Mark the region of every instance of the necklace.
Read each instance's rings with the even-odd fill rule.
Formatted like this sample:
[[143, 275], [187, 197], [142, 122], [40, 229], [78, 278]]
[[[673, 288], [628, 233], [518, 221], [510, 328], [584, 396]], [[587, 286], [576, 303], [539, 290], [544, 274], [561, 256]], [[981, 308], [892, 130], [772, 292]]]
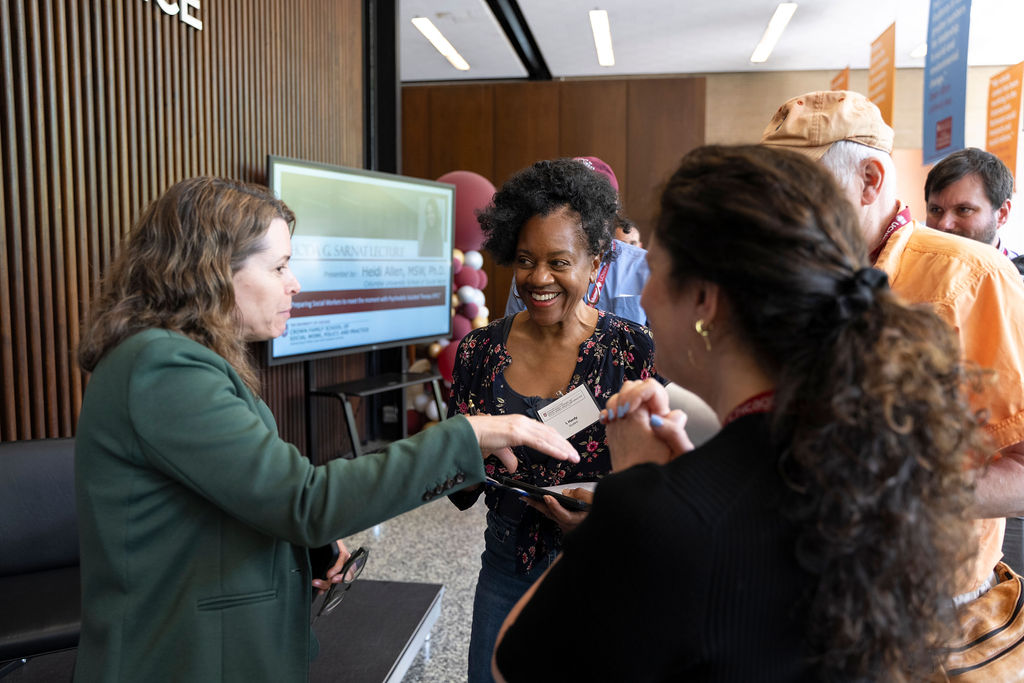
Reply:
[[752, 397], [743, 402], [732, 410], [725, 418], [722, 422], [722, 427], [739, 418], [751, 414], [771, 412], [774, 404], [774, 390], [768, 390]]

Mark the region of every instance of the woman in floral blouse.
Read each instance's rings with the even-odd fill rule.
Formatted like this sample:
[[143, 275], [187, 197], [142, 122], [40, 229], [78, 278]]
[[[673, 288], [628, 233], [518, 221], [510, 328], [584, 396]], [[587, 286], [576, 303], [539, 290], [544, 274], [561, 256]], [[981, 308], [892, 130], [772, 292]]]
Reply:
[[[606, 179], [575, 160], [541, 161], [515, 175], [495, 195], [492, 203], [479, 217], [487, 249], [499, 264], [513, 266], [517, 291], [523, 296], [526, 310], [468, 333], [459, 346], [448, 413], [524, 414], [539, 419], [538, 411], [580, 385], [586, 386], [600, 408], [628, 379], [645, 379], [653, 374], [654, 342], [647, 328], [589, 306], [584, 300], [589, 288], [602, 283], [601, 259], [610, 244], [617, 205], [616, 194]], [[477, 487], [450, 497], [461, 510], [472, 506], [482, 492], [489, 510], [482, 565], [476, 591], [469, 661], [469, 682], [491, 681], [490, 660], [498, 630], [511, 607], [560, 552], [562, 535], [580, 522], [586, 513], [568, 511], [549, 498], [547, 505], [527, 506], [519, 496], [505, 489]], [[598, 480], [611, 469], [604, 427], [597, 421], [569, 437], [582, 459], [570, 466], [527, 448], [515, 448], [518, 468], [512, 473], [491, 457], [485, 465], [488, 476], [502, 475], [543, 487]]]

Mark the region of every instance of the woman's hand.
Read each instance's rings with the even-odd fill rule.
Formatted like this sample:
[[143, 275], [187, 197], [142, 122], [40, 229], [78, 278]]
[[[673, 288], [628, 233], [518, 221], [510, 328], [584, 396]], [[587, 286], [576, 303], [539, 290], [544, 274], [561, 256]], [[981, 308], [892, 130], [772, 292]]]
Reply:
[[602, 414], [602, 421], [605, 425], [611, 455], [613, 471], [618, 471], [639, 463], [648, 462], [663, 464], [685, 452], [693, 449], [693, 445], [685, 431], [686, 415], [678, 410], [669, 412], [668, 395], [663, 386], [654, 380], [625, 382], [621, 391], [609, 399]]
[[[543, 503], [527, 498], [523, 498], [526, 503], [557, 523], [563, 533], [567, 533], [577, 527], [587, 515], [589, 511], [577, 511], [569, 510], [561, 505], [553, 496], [545, 495]], [[561, 489], [560, 494], [591, 504], [593, 500], [593, 492], [584, 488]]]
[[645, 380], [631, 380], [625, 381], [619, 391], [608, 399], [605, 409], [601, 413], [601, 422], [606, 424], [624, 416], [633, 411], [644, 409], [651, 415], [666, 416], [669, 411], [669, 396], [665, 388], [656, 380], [650, 378]]
[[675, 455], [667, 443], [654, 433], [650, 423], [650, 416], [646, 409], [641, 408], [632, 411], [608, 424], [606, 428], [606, 436], [610, 451], [612, 471], [617, 472], [641, 463], [667, 464]]
[[335, 542], [339, 550], [339, 555], [334, 565], [327, 571], [326, 580], [319, 578], [312, 579], [312, 585], [317, 588], [320, 594], [324, 593], [329, 588], [332, 583], [340, 582], [343, 578], [340, 574], [342, 567], [349, 558], [351, 554], [348, 550], [343, 541], [339, 539]]
[[522, 415], [474, 415], [465, 417], [473, 428], [480, 446], [483, 457], [493, 454], [498, 457], [509, 472], [514, 472], [517, 467], [517, 459], [510, 449], [514, 446], [527, 446], [556, 459], [575, 463], [579, 462], [579, 455], [571, 444], [550, 426]]

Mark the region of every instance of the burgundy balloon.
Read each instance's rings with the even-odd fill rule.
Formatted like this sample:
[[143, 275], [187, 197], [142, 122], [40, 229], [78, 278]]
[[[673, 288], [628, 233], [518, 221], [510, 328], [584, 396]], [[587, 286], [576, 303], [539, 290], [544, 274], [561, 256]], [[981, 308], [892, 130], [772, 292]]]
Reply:
[[468, 302], [460, 305], [457, 309], [457, 313], [471, 321], [476, 318], [479, 312], [479, 308], [476, 303]]
[[485, 207], [489, 204], [495, 192], [494, 184], [482, 175], [470, 171], [459, 170], [446, 173], [436, 180], [456, 186], [455, 226], [455, 247], [464, 251], [479, 250], [483, 243], [483, 236], [476, 218], [476, 211]]
[[407, 409], [406, 415], [407, 425], [407, 434], [412, 435], [420, 431], [426, 418], [419, 412], [412, 409]]
[[452, 260], [453, 274], [457, 274], [464, 268], [463, 262], [453, 256]]
[[456, 314], [453, 319], [453, 324], [452, 343], [448, 346], [456, 346], [461, 339], [473, 329], [472, 324], [470, 319], [462, 315]]
[[477, 287], [478, 278], [476, 270], [467, 266], [456, 273], [454, 277], [454, 282], [457, 289], [463, 286]]
[[483, 290], [487, 285], [488, 281], [488, 277], [486, 273], [483, 269], [479, 269], [481, 270], [477, 270], [477, 281], [476, 288]]
[[438, 369], [442, 376], [450, 384], [453, 380], [452, 374], [457, 351], [458, 343], [454, 341], [444, 348], [437, 358]]

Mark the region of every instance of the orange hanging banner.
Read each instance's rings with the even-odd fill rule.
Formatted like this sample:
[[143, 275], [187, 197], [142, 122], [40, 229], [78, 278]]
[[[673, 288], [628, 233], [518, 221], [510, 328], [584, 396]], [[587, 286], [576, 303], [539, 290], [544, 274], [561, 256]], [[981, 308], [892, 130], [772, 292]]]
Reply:
[[868, 78], [868, 98], [879, 107], [884, 121], [892, 127], [892, 122], [895, 76], [895, 23], [892, 23], [871, 45], [870, 62]]
[[830, 89], [833, 90], [849, 90], [850, 72], [850, 67], [848, 66], [838, 74], [831, 80]]
[[1021, 104], [1022, 82], [1024, 78], [1024, 61], [997, 74], [990, 79], [987, 120], [986, 150], [1000, 158], [1011, 171], [1016, 179], [1018, 170], [1017, 166], [1019, 133], [1021, 128]]

